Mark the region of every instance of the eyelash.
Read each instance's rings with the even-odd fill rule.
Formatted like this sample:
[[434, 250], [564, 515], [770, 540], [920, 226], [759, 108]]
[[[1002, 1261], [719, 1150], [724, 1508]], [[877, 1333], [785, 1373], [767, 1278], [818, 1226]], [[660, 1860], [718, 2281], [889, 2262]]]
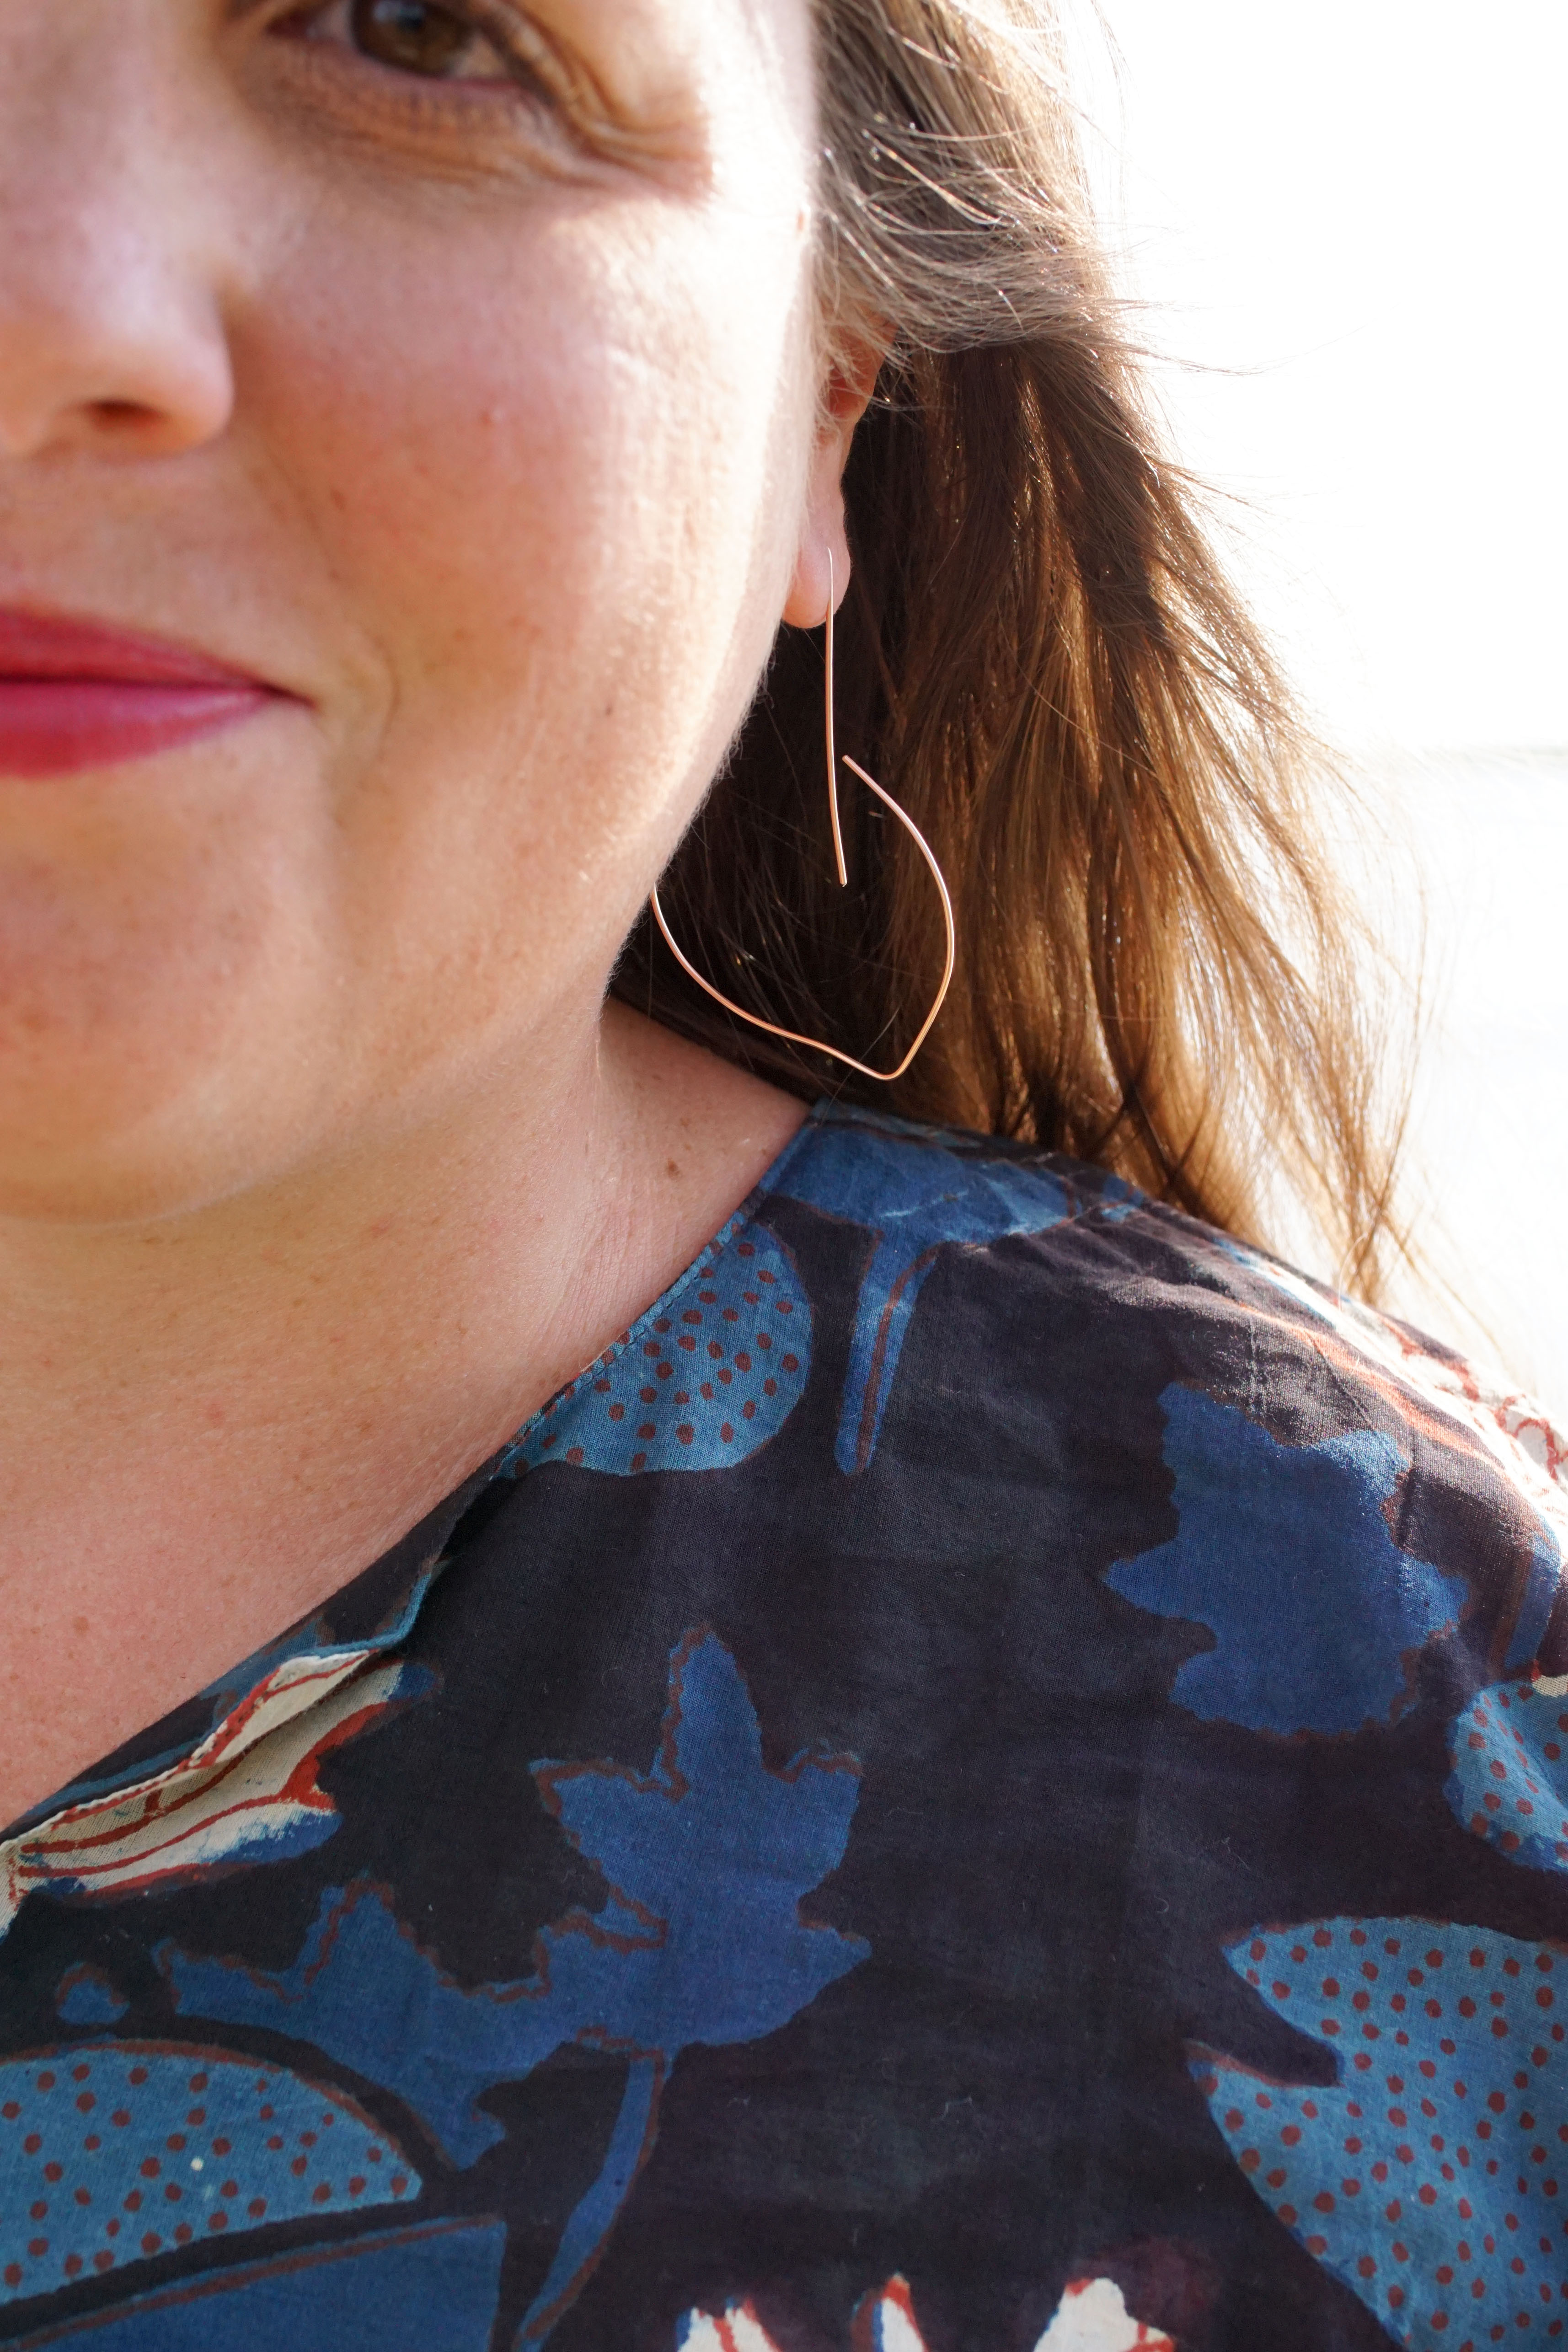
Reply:
[[[505, 77], [442, 77], [403, 73], [343, 43], [344, 51], [371, 71], [407, 84], [406, 98], [425, 113], [431, 107], [483, 105], [490, 95], [522, 98], [541, 112], [559, 117], [568, 104], [545, 42], [536, 34], [531, 37], [519, 15], [501, 0], [440, 0], [444, 12], [489, 45], [507, 69]], [[289, 10], [275, 28], [284, 36], [306, 41], [323, 39], [319, 28], [336, 13], [351, 5], [351, 0], [309, 0], [309, 5]]]

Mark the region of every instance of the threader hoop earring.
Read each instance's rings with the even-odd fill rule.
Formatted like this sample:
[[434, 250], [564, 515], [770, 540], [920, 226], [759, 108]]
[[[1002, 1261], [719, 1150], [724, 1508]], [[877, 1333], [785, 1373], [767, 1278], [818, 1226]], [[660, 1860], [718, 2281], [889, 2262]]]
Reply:
[[[878, 1070], [818, 1039], [789, 1031], [749, 1013], [733, 1002], [695, 970], [674, 940], [663, 912], [656, 886], [651, 894], [650, 908], [661, 934], [682, 969], [706, 993], [737, 1018], [786, 1042], [794, 1043], [821, 1053], [874, 1081], [892, 1084], [908, 1070], [934, 1025], [949, 989], [956, 964], [956, 926], [949, 892], [937, 860], [922, 833], [900, 804], [854, 759], [843, 754], [842, 762], [878, 797], [905, 828], [926, 863], [940, 898], [946, 929], [946, 956], [944, 971], [933, 1003], [910, 1047], [894, 1069]], [[833, 681], [834, 604], [832, 566], [830, 554], [826, 636], [825, 723], [828, 793], [839, 887], [848, 887], [838, 799]]]

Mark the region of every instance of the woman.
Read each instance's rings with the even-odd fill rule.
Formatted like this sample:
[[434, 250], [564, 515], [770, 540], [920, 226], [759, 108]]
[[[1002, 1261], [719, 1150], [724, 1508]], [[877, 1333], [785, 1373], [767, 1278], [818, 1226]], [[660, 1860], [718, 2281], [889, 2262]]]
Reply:
[[[1052, 46], [1032, 0], [0, 0], [0, 1233], [6, 1696], [0, 1764], [0, 2337], [129, 2347], [986, 2347], [1474, 2346], [1563, 2327], [1568, 2064], [1555, 1990], [1565, 1938], [1561, 1459], [1551, 1434], [1447, 1355], [1268, 1256], [1262, 1234], [1293, 1196], [1370, 1297], [1387, 1227], [1388, 1178], [1334, 895], [1312, 862], [1287, 705], [1151, 441], [1092, 248]], [[950, 892], [958, 977], [914, 1062], [948, 950]]]

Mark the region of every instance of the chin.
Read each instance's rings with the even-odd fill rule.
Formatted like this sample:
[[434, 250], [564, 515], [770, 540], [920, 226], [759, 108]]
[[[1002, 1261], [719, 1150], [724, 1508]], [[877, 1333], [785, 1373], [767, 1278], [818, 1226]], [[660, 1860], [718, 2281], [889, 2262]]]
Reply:
[[0, 1215], [115, 1222], [167, 1214], [234, 1189], [254, 1159], [276, 1155], [298, 1118], [298, 1098], [319, 1057], [305, 1045], [311, 1013], [335, 1001], [315, 895], [297, 886], [254, 826], [242, 832], [125, 823], [109, 832], [85, 827], [74, 842], [58, 830], [41, 854], [0, 858]]
[[97, 1227], [155, 1223], [199, 1212], [244, 1188], [259, 1159], [277, 1156], [278, 1138], [233, 1116], [231, 1074], [217, 1070], [79, 1072], [53, 1090], [9, 1083], [0, 1060], [0, 1221]]
[[198, 1209], [242, 1189], [260, 1169], [287, 1162], [311, 1111], [300, 1081], [312, 1058], [297, 1048], [299, 1024], [272, 992], [235, 985], [242, 973], [182, 971], [149, 971], [145, 959], [123, 971], [117, 991], [111, 968], [100, 968], [89, 991], [61, 986], [0, 998], [0, 1217], [99, 1224], [155, 1220]]

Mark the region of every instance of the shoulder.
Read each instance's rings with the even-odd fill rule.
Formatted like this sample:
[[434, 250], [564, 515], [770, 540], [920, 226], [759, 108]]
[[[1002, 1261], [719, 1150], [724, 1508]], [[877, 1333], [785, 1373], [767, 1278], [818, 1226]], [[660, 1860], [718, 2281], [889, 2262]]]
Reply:
[[954, 1129], [924, 1126], [866, 1110], [821, 1104], [765, 1181], [765, 1191], [881, 1230], [913, 1223], [933, 1244], [944, 1241], [981, 1244], [1016, 1234], [1040, 1232], [1090, 1212], [1118, 1222], [1146, 1203], [1135, 1190], [1104, 1171], [1002, 1139]]
[[1558, 1604], [1568, 1539], [1568, 1450], [1540, 1409], [1448, 1348], [1255, 1249], [1147, 1198], [1105, 1171], [994, 1138], [911, 1125], [862, 1110], [820, 1109], [768, 1179], [768, 1200], [789, 1240], [800, 1212], [862, 1230], [822, 1305], [850, 1323], [838, 1454], [840, 1469], [864, 1472], [885, 1443], [949, 1464], [963, 1446], [1019, 1475], [1086, 1491], [1118, 1522], [1134, 1505], [1146, 1532], [1109, 1580], [1144, 1606], [1203, 1618], [1215, 1580], [1247, 1585], [1251, 1607], [1310, 1608], [1319, 1624], [1393, 1600], [1395, 1651], [1458, 1613], [1496, 1672], [1516, 1671], [1545, 1650], [1548, 1665], [1568, 1664], [1568, 1616]]

